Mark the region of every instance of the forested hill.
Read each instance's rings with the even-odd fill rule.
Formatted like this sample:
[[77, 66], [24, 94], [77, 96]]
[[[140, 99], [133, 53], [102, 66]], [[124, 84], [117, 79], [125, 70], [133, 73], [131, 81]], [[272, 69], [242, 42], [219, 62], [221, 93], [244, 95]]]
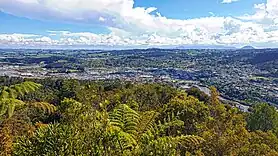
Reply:
[[163, 84], [133, 84], [129, 82], [113, 81], [85, 81], [52, 79], [26, 80], [14, 78], [1, 77], [0, 85], [0, 155], [38, 156], [40, 155], [55, 156], [97, 155], [101, 156], [120, 155], [152, 155], [156, 156], [173, 155], [193, 155], [206, 156], [238, 155], [245, 156], [278, 155], [278, 114], [275, 108], [266, 104], [254, 104], [248, 113], [240, 111], [230, 105], [225, 105], [219, 102], [217, 89], [211, 86], [211, 98], [194, 87], [185, 92]]

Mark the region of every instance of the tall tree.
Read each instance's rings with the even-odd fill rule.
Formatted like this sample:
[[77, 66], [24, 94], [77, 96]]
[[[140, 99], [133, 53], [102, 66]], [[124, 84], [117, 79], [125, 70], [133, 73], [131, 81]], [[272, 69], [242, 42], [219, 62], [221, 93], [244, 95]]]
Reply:
[[253, 107], [250, 114], [249, 115], [247, 120], [248, 126], [247, 124], [248, 129], [252, 131], [259, 130], [266, 131], [270, 130], [277, 131], [278, 127], [278, 113], [275, 107], [264, 103], [260, 104], [258, 104]]

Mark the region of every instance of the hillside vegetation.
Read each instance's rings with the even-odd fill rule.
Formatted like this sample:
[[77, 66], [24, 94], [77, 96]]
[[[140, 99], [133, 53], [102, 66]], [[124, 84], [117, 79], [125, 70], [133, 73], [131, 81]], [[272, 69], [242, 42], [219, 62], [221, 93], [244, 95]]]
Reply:
[[248, 113], [241, 112], [236, 108], [221, 103], [218, 98], [217, 88], [211, 87], [211, 98], [195, 88], [185, 92], [163, 84], [133, 84], [129, 82], [113, 81], [88, 81], [44, 79], [34, 80], [13, 79], [4, 77], [0, 79], [0, 155], [14, 155], [25, 156], [34, 155], [56, 156], [97, 155], [101, 156], [134, 155], [152, 155], [156, 156], [173, 155], [196, 155], [201, 156], [206, 155], [210, 156], [233, 155], [249, 156], [268, 155], [278, 155], [278, 114], [275, 108], [266, 104], [255, 104]]

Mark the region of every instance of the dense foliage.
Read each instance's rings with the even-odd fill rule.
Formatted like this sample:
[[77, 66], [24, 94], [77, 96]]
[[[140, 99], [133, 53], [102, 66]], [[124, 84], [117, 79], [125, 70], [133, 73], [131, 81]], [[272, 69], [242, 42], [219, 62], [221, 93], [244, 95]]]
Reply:
[[54, 156], [59, 155], [63, 156], [84, 155], [183, 155], [240, 155], [244, 156], [271, 155], [278, 155], [278, 143], [277, 132], [278, 114], [275, 108], [266, 104], [259, 104], [254, 106], [249, 113], [240, 112], [237, 108], [223, 104], [218, 98], [217, 88], [211, 87], [211, 97], [206, 95], [195, 88], [185, 91], [179, 90], [163, 84], [133, 84], [128, 82], [112, 81], [98, 81], [56, 80], [52, 79], [30, 80], [3, 78], [0, 81], [1, 86], [0, 93], [0, 155], [45, 155]]

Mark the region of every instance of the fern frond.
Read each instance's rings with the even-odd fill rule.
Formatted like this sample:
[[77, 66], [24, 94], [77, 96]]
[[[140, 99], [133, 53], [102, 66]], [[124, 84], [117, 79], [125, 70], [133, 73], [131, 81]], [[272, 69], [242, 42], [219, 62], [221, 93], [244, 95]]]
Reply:
[[144, 133], [148, 131], [153, 130], [154, 124], [155, 124], [155, 120], [157, 117], [159, 113], [158, 113], [154, 111], [149, 111], [142, 113], [140, 116], [139, 121], [137, 125], [137, 130], [138, 134], [136, 135], [140, 136]]
[[7, 89], [9, 96], [8, 94], [9, 98], [14, 98], [15, 99], [16, 98], [18, 93], [17, 92], [16, 90], [12, 88], [8, 88], [8, 91]]
[[16, 103], [12, 102], [8, 105], [8, 115], [10, 118], [13, 114], [15, 109], [15, 104]]
[[195, 149], [198, 149], [200, 146], [204, 141], [204, 139], [200, 137], [196, 136], [187, 135], [185, 136], [176, 136], [178, 137], [166, 136], [160, 137], [149, 142], [148, 146], [144, 149], [146, 149], [146, 153], [151, 153], [156, 152], [156, 155], [179, 155], [180, 151], [191, 151]]
[[4, 114], [8, 113], [9, 118], [10, 117], [12, 116], [15, 109], [17, 107], [26, 104], [22, 101], [17, 99], [11, 98], [4, 98], [6, 99], [1, 99], [0, 102], [1, 108], [0, 112], [0, 116], [4, 115]]
[[0, 117], [6, 113], [8, 108], [8, 105], [2, 101], [0, 101]]
[[109, 115], [110, 124], [114, 126], [120, 127], [123, 131], [131, 134], [135, 134], [137, 129], [137, 126], [139, 118], [139, 114], [135, 111], [133, 110], [128, 106], [124, 104], [121, 104], [115, 108]]
[[4, 86], [0, 92], [0, 116], [1, 116], [7, 113], [10, 118], [13, 114], [16, 107], [21, 105], [25, 103], [24, 102], [20, 100], [16, 99], [19, 95], [22, 96], [28, 93], [33, 92], [40, 87], [41, 87], [41, 85], [34, 82], [27, 81], [19, 84], [11, 85], [10, 87]]
[[24, 92], [21, 86], [19, 85], [15, 85], [14, 88], [16, 90], [18, 94], [18, 95], [23, 96], [24, 94]]
[[137, 143], [133, 137], [133, 136], [128, 133], [121, 131], [118, 134], [118, 141], [123, 151], [126, 150], [130, 149], [130, 150], [134, 148], [135, 147]]
[[197, 147], [204, 142], [204, 139], [198, 136], [191, 135], [188, 135], [184, 136], [180, 136], [173, 138], [173, 141], [177, 144], [184, 148], [195, 147]]
[[182, 127], [184, 124], [184, 122], [183, 121], [179, 119], [177, 115], [174, 114], [176, 113], [170, 112], [172, 113], [168, 113], [165, 118], [161, 119], [163, 120], [158, 120], [154, 126], [150, 133], [152, 133], [154, 135], [164, 135], [167, 129], [178, 127]]
[[4, 86], [6, 87], [3, 87], [3, 89], [1, 91], [0, 99], [8, 98], [9, 97], [9, 93], [7, 91], [8, 87]]
[[13, 91], [15, 94], [14, 93], [15, 97], [13, 98], [15, 98], [19, 95], [21, 95], [22, 96], [31, 92], [33, 92], [41, 87], [41, 84], [38, 84], [34, 82], [29, 81], [25, 81], [25, 82], [19, 84], [11, 85], [12, 86], [8, 87], [8, 90], [15, 90]]
[[44, 112], [48, 113], [49, 114], [53, 113], [57, 110], [56, 106], [55, 106], [52, 104], [51, 104], [44, 102], [34, 102], [36, 103], [31, 103], [31, 107], [32, 106], [41, 110]]

